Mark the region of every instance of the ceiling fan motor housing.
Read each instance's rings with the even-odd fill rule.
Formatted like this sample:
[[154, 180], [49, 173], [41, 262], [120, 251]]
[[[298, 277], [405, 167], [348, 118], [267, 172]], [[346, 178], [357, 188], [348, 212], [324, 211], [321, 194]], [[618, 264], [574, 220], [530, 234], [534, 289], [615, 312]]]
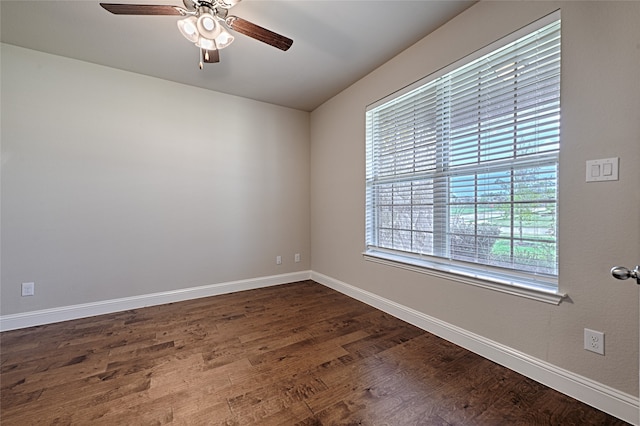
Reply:
[[216, 4], [221, 7], [225, 9], [229, 9], [236, 5], [240, 0], [216, 0]]

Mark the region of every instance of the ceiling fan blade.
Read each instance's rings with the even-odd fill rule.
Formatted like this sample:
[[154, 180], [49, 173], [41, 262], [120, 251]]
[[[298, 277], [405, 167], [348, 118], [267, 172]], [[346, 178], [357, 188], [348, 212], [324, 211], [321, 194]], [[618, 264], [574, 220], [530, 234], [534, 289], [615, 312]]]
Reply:
[[202, 61], [205, 63], [218, 63], [220, 60], [219, 55], [219, 51], [218, 49], [210, 50], [205, 49], [201, 49], [201, 53]]
[[163, 5], [131, 4], [104, 3], [99, 3], [103, 8], [113, 14], [120, 15], [186, 15], [185, 10], [177, 6]]
[[243, 19], [235, 16], [229, 16], [226, 20], [227, 25], [232, 29], [240, 33], [248, 36], [282, 50], [285, 51], [289, 49], [293, 43], [293, 40], [281, 35]]

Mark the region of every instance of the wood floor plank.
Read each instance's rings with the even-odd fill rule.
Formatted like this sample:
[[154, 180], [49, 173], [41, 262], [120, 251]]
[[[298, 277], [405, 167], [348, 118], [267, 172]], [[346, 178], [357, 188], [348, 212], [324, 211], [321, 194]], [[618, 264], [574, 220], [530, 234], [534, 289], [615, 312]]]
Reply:
[[382, 312], [311, 281], [295, 283], [211, 297], [0, 333], [0, 416], [3, 426], [39, 424], [104, 425], [200, 425], [485, 425], [621, 425], [625, 423]]

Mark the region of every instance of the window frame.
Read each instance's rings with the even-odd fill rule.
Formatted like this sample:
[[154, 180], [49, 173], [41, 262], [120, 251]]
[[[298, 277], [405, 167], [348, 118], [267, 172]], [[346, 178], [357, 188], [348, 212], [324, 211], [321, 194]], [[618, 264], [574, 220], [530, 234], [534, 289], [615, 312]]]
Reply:
[[[397, 250], [388, 250], [378, 247], [370, 247], [371, 238], [376, 239], [370, 233], [373, 229], [370, 221], [375, 220], [376, 209], [370, 206], [368, 193], [370, 184], [367, 177], [365, 248], [363, 255], [365, 260], [426, 274], [545, 302], [558, 305], [566, 295], [560, 291], [558, 276], [532, 273], [521, 273], [514, 269], [507, 271], [478, 263], [470, 263], [449, 259], [440, 259], [435, 252], [433, 256], [416, 253], [405, 255]], [[400, 100], [403, 96], [409, 94], [417, 89], [427, 87], [430, 83], [487, 55], [499, 50], [513, 42], [561, 19], [560, 11], [558, 10], [435, 72], [367, 106], [366, 111], [368, 116], [370, 111], [380, 106]], [[556, 195], [558, 186], [557, 177], [559, 166], [559, 149], [555, 154], [556, 174], [555, 180]], [[369, 128], [367, 123], [367, 169], [369, 168], [370, 156]], [[559, 202], [557, 197], [554, 202], [556, 221]], [[435, 202], [433, 215], [437, 216]], [[558, 234], [554, 240], [558, 247]], [[545, 161], [549, 160], [554, 155], [548, 155]], [[436, 161], [437, 167], [441, 165], [441, 161]], [[443, 238], [444, 233], [440, 233], [438, 238]], [[445, 196], [450, 197], [448, 188]], [[442, 205], [449, 206], [448, 201]], [[439, 137], [437, 144], [442, 143]], [[433, 218], [434, 226], [437, 219]]]

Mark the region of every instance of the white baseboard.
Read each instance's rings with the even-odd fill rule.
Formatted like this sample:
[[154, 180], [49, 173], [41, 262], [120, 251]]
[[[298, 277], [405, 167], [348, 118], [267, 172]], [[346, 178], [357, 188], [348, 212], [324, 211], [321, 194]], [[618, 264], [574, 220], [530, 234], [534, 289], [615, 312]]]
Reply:
[[310, 279], [310, 271], [298, 272], [236, 281], [183, 289], [103, 301], [42, 310], [18, 314], [0, 316], [0, 331], [5, 331], [88, 317], [146, 307], [230, 293], [288, 283]]
[[640, 404], [638, 398], [564, 369], [473, 333], [377, 295], [316, 272], [311, 272], [311, 279], [326, 286], [385, 312], [495, 362], [556, 390], [634, 425], [639, 425]]
[[283, 284], [310, 279], [383, 311], [484, 357], [594, 407], [635, 425], [639, 425], [640, 404], [638, 398], [533, 357], [519, 351], [374, 294], [311, 270], [293, 273], [243, 280], [117, 299], [10, 315], [0, 316], [0, 331], [5, 331], [134, 309], [176, 302]]

